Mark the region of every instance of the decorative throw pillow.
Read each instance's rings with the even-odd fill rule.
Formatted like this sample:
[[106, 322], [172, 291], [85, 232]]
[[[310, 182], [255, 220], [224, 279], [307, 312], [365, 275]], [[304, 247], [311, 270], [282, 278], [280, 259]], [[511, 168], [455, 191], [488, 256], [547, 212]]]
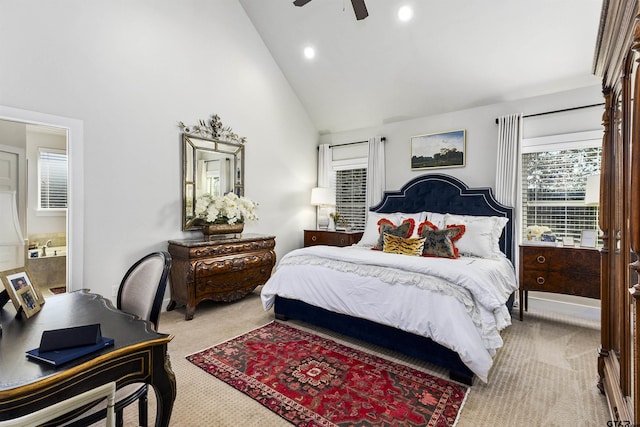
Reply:
[[428, 256], [450, 258], [458, 258], [458, 251], [454, 243], [457, 240], [465, 233], [465, 226], [451, 225], [444, 229], [439, 229], [429, 221], [422, 222], [418, 229], [420, 236], [424, 237], [425, 241], [423, 249], [423, 256]]
[[384, 246], [384, 234], [388, 233], [394, 236], [399, 237], [406, 238], [410, 236], [416, 223], [411, 219], [406, 220], [401, 224], [399, 226], [395, 226], [391, 221], [385, 218], [383, 218], [378, 221], [379, 229], [379, 237], [378, 241], [373, 249], [378, 250], [383, 250]]
[[384, 233], [383, 238], [384, 242], [383, 251], [386, 253], [390, 253], [417, 256], [422, 256], [424, 244], [425, 244], [425, 238], [406, 238], [398, 237], [388, 233]]

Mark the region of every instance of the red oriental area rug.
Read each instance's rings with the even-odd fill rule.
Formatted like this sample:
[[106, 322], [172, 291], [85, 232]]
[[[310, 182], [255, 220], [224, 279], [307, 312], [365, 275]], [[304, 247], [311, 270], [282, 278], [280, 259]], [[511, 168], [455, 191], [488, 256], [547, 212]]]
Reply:
[[189, 361], [259, 402], [288, 421], [299, 426], [454, 426], [468, 388], [422, 372], [277, 322], [274, 322], [241, 336], [186, 357]]

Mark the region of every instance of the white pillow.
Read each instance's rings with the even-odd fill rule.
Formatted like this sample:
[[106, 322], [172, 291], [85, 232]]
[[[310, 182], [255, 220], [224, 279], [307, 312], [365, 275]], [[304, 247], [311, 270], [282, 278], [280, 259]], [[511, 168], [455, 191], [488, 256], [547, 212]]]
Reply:
[[379, 213], [368, 211], [364, 232], [362, 237], [358, 243], [359, 246], [375, 246], [377, 243], [379, 238], [378, 221], [382, 218], [386, 218], [396, 225], [400, 225], [405, 220], [411, 218], [415, 220], [415, 226], [412, 235], [408, 237], [420, 237], [417, 233], [418, 225], [424, 221], [426, 213], [425, 212], [415, 213], [403, 213], [399, 212], [391, 213]]
[[469, 255], [484, 258], [494, 258], [504, 256], [499, 247], [499, 240], [503, 230], [508, 221], [506, 217], [461, 215], [445, 214], [445, 226], [456, 224], [460, 224], [465, 225], [466, 230], [464, 234], [455, 244], [461, 255]]
[[419, 238], [418, 232], [417, 232], [419, 224], [423, 222], [426, 218], [426, 212], [414, 213], [405, 213], [399, 212], [394, 214], [397, 218], [397, 222], [393, 222], [397, 225], [399, 225], [407, 219], [413, 219], [415, 224], [414, 229], [411, 236], [407, 237], [414, 238]]
[[445, 222], [445, 214], [434, 212], [425, 212], [425, 219], [422, 221], [426, 220], [429, 221], [433, 224], [439, 229], [443, 229], [446, 227]]
[[365, 225], [365, 229], [362, 237], [358, 243], [359, 246], [375, 246], [379, 238], [380, 234], [378, 228], [378, 221], [382, 218], [386, 218], [393, 222], [394, 224], [398, 223], [398, 218], [395, 213], [380, 213], [368, 211], [367, 217]]

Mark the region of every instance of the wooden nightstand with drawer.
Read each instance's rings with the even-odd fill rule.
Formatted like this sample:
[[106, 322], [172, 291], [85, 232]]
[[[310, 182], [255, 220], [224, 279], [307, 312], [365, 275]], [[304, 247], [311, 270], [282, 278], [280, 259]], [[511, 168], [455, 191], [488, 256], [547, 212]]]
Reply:
[[528, 291], [548, 292], [557, 293], [600, 299], [600, 251], [596, 249], [546, 246], [536, 245], [520, 245], [520, 254], [519, 283], [520, 319], [523, 320], [523, 309], [528, 310]]
[[359, 242], [364, 232], [331, 231], [329, 230], [304, 230], [304, 245], [305, 247], [317, 245], [325, 245], [342, 247], [351, 245]]

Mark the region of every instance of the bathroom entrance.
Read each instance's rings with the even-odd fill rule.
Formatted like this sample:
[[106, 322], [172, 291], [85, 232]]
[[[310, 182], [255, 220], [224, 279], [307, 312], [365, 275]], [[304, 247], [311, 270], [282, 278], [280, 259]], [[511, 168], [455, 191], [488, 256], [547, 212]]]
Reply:
[[19, 222], [25, 242], [23, 263], [14, 267], [24, 266], [33, 284], [38, 287], [45, 297], [66, 291], [67, 285], [67, 142], [67, 129], [0, 119], [0, 156], [18, 153], [15, 172], [7, 175], [12, 182], [2, 186], [16, 192]]

